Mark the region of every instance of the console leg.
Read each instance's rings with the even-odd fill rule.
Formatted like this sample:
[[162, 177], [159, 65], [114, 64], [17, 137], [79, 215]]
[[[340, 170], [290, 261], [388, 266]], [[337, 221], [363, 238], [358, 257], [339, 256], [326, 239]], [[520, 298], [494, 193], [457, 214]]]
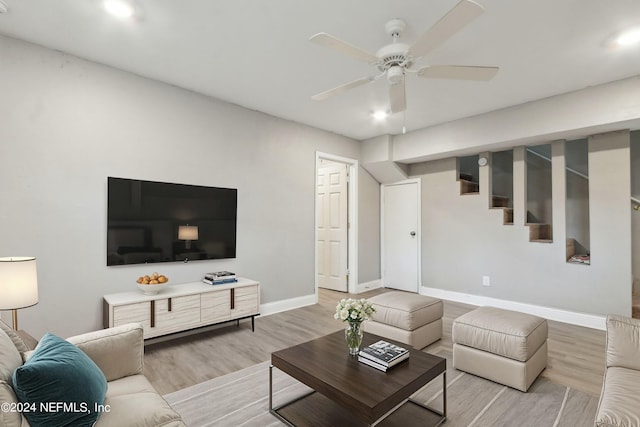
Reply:
[[254, 320], [255, 318], [253, 315], [251, 318], [251, 324], [252, 332], [255, 332]]

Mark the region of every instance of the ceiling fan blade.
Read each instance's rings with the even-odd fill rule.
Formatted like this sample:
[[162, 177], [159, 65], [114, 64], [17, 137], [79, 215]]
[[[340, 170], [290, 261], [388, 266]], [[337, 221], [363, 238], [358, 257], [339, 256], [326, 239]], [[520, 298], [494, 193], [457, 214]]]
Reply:
[[352, 45], [326, 33], [319, 33], [308, 39], [312, 42], [317, 44], [334, 50], [361, 61], [372, 63], [378, 62], [378, 57], [357, 47]]
[[426, 66], [417, 71], [418, 77], [429, 78], [450, 79], [465, 80], [486, 81], [490, 80], [495, 76], [499, 69], [498, 67], [470, 66], [442, 65], [438, 66]]
[[406, 108], [406, 99], [405, 82], [404, 78], [400, 82], [390, 85], [389, 90], [390, 106], [390, 110], [392, 114], [404, 111]]
[[452, 36], [484, 12], [484, 8], [471, 0], [462, 0], [419, 38], [410, 48], [408, 53], [415, 58], [423, 56], [442, 44]]
[[311, 98], [316, 101], [321, 101], [326, 99], [332, 96], [346, 91], [352, 88], [374, 81], [376, 77], [372, 76], [363, 78], [344, 84], [323, 92], [317, 94], [312, 96]]

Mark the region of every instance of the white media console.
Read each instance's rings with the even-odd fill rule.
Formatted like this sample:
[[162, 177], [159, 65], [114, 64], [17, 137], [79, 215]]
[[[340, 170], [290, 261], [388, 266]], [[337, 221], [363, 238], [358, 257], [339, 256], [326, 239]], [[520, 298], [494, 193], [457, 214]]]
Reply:
[[229, 321], [250, 318], [252, 330], [254, 330], [254, 318], [260, 313], [260, 293], [259, 282], [244, 278], [238, 278], [238, 282], [219, 285], [210, 285], [199, 282], [163, 286], [157, 295], [145, 295], [140, 290], [106, 295], [103, 298], [103, 322], [105, 328], [135, 322], [143, 324], [144, 338], [146, 339]]

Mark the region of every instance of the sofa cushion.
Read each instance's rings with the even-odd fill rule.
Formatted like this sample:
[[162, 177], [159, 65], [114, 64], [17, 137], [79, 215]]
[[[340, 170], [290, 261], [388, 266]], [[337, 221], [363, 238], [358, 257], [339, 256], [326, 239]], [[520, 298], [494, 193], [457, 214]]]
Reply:
[[547, 323], [545, 319], [528, 314], [487, 306], [475, 309], [455, 319], [452, 328], [452, 338], [453, 342], [523, 362], [529, 360], [547, 339], [548, 334]]
[[607, 318], [607, 347], [606, 362], [608, 367], [624, 367], [640, 371], [640, 333], [640, 319], [636, 319], [615, 315], [609, 315]]
[[0, 327], [11, 339], [18, 352], [22, 354], [23, 353], [29, 350], [23, 341], [14, 330], [1, 320], [0, 321]]
[[75, 345], [90, 357], [103, 372], [108, 381], [131, 375], [143, 373], [144, 342], [142, 325], [134, 323], [87, 333], [66, 339]]
[[[13, 384], [16, 395], [22, 403], [36, 404], [35, 410], [23, 413], [32, 427], [43, 426], [51, 427], [71, 425], [78, 426], [91, 426], [101, 414], [96, 409], [97, 404], [103, 404], [107, 388], [107, 383], [103, 373], [87, 355], [70, 343], [52, 334], [48, 333], [42, 338], [30, 359], [23, 365], [16, 369], [13, 375]], [[41, 407], [43, 403], [54, 406]]]
[[105, 406], [109, 408], [109, 412], [103, 413], [94, 427], [111, 427], [134, 426], [145, 427], [183, 425], [180, 416], [171, 407], [155, 390], [144, 375], [134, 375], [109, 382], [105, 402]]
[[[22, 414], [10, 406], [1, 410], [0, 411], [0, 426], [7, 427], [17, 427], [28, 426], [28, 425]], [[18, 401], [11, 385], [4, 381], [0, 381], [0, 403], [5, 404], [14, 405], [16, 409]]]
[[398, 292], [394, 291], [385, 293], [369, 298], [369, 302], [373, 304], [376, 310], [371, 317], [374, 321], [399, 328], [404, 330], [411, 331], [442, 318], [443, 314], [443, 306], [441, 300], [417, 294], [406, 292]]
[[11, 382], [12, 375], [15, 369], [22, 365], [22, 358], [19, 351], [16, 348], [12, 340], [4, 331], [0, 329], [0, 381]]
[[640, 377], [640, 371], [617, 367], [611, 367], [606, 370], [604, 382], [596, 417], [596, 427], [619, 427], [640, 426], [640, 395], [639, 391]]

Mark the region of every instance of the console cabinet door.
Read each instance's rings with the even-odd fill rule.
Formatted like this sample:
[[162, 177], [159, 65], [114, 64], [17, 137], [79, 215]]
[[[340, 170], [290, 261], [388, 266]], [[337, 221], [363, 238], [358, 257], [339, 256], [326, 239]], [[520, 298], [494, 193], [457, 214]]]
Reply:
[[231, 316], [231, 306], [230, 302], [231, 294], [231, 289], [209, 292], [201, 294], [201, 306], [202, 310], [201, 315], [201, 319], [203, 323], [215, 323], [230, 320]]
[[152, 335], [158, 335], [187, 329], [198, 326], [200, 322], [200, 295], [188, 295], [178, 297], [159, 299], [155, 301], [155, 325], [152, 329]]
[[253, 286], [249, 286], [237, 288], [234, 291], [234, 307], [231, 311], [231, 318], [238, 318], [253, 315], [259, 313], [258, 302], [258, 285]]
[[149, 301], [145, 302], [135, 303], [117, 306], [113, 307], [113, 327], [118, 326], [134, 322], [142, 324], [143, 328], [143, 333], [145, 337], [149, 333], [151, 322], [151, 303]]

